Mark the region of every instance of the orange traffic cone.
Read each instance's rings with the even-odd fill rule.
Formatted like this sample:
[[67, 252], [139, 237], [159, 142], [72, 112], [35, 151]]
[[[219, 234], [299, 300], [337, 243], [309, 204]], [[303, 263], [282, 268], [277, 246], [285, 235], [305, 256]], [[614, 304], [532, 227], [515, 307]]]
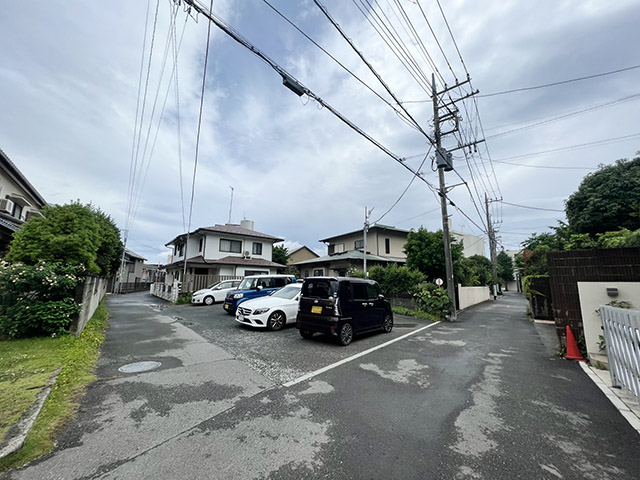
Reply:
[[565, 358], [580, 361], [585, 361], [584, 357], [580, 353], [578, 346], [571, 329], [569, 326], [566, 326], [566, 351]]

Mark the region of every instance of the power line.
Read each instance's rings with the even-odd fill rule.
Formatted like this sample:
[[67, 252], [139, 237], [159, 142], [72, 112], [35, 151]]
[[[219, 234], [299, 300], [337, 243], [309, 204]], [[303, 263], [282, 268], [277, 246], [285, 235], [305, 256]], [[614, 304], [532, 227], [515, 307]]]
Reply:
[[584, 148], [597, 145], [603, 145], [625, 141], [640, 136], [640, 133], [633, 134], [590, 142], [557, 148], [544, 151], [525, 154], [504, 158], [505, 159], [496, 160], [496, 162], [503, 162], [507, 160], [523, 158], [534, 156], [550, 154], [562, 151]]
[[534, 168], [545, 169], [549, 169], [572, 170], [581, 170], [594, 171], [598, 168], [581, 167], [561, 166], [551, 166], [531, 165], [512, 162], [506, 162], [504, 161], [492, 160], [496, 163], [515, 166]]
[[526, 91], [550, 87], [575, 82], [590, 79], [606, 76], [640, 68], [640, 64], [612, 71], [565, 80], [536, 86], [519, 88], [510, 90], [504, 91], [481, 95], [478, 97], [489, 97], [513, 93], [517, 92]]
[[[377, 223], [383, 219], [400, 201], [406, 193], [410, 187], [417, 176], [418, 175], [413, 175], [410, 181], [406, 187], [398, 198], [388, 210], [380, 217], [372, 223]], [[432, 149], [431, 145], [422, 162], [419, 166], [416, 171], [419, 172], [422, 168]]]
[[516, 204], [510, 203], [500, 199], [500, 203], [516, 207], [528, 209], [545, 211], [558, 212], [564, 213], [565, 211], [563, 210], [551, 209], [539, 207], [534, 207]]
[[[396, 106], [384, 98], [369, 85], [354, 73], [334, 56], [312, 38], [299, 27], [285, 15], [275, 7], [267, 0], [263, 0], [263, 2], [307, 39], [318, 48], [355, 79], [394, 110], [400, 117], [402, 114], [396, 107]], [[421, 127], [415, 123], [409, 123], [413, 128], [418, 129]], [[397, 105], [401, 107], [400, 102]]]
[[434, 141], [422, 128], [420, 125], [406, 109], [387, 84], [371, 64], [355, 45], [353, 41], [349, 38], [343, 30], [332, 17], [324, 6], [317, 0], [313, 0], [316, 5], [322, 12], [329, 21], [340, 34], [346, 42], [350, 45], [352, 49], [360, 58], [374, 75], [383, 87], [402, 109], [408, 117], [415, 125], [419, 130], [429, 141], [433, 145]]
[[635, 94], [630, 96], [625, 97], [609, 102], [593, 106], [583, 109], [565, 114], [546, 120], [503, 132], [488, 136], [487, 139], [491, 138], [495, 138], [510, 134], [549, 124], [575, 116], [587, 113], [614, 105], [640, 98], [640, 94]]

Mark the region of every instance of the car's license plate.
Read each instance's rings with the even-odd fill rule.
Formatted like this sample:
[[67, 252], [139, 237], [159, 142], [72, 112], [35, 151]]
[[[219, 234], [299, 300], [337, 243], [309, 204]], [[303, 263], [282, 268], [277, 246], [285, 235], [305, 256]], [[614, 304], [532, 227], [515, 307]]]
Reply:
[[322, 313], [322, 306], [312, 306], [311, 311], [311, 313], [320, 314]]
[[229, 305], [227, 304], [225, 304], [224, 307], [225, 309], [229, 309]]

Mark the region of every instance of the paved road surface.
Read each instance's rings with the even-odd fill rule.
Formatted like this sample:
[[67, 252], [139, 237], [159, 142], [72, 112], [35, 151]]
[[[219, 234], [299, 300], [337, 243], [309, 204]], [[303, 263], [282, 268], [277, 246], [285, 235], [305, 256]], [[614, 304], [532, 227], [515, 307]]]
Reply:
[[[258, 350], [253, 366], [245, 349], [243, 360], [230, 351], [242, 351], [240, 336], [223, 348], [215, 343], [225, 329], [218, 323], [206, 334], [205, 310], [171, 307], [157, 312], [146, 306], [147, 296], [111, 297], [112, 322], [98, 372], [101, 379], [89, 388], [80, 412], [52, 454], [26, 468], [8, 475], [11, 479], [75, 478], [146, 479], [202, 478], [229, 479], [271, 478], [402, 479], [637, 479], [640, 471], [640, 438], [576, 364], [553, 357], [542, 342], [535, 327], [525, 318], [523, 298], [514, 295], [462, 312], [458, 322], [437, 324], [425, 329], [397, 329], [393, 335], [368, 336], [343, 349], [320, 339], [303, 342], [291, 328], [282, 332], [260, 332], [270, 354]], [[280, 380], [311, 371], [333, 354], [342, 358], [413, 330], [415, 334], [288, 387]], [[122, 364], [141, 359], [162, 361], [161, 369], [127, 376], [116, 369]], [[307, 348], [309, 355], [299, 361], [278, 352]], [[175, 311], [189, 325], [193, 330], [173, 318]], [[273, 357], [272, 370], [263, 367]], [[257, 336], [247, 343], [255, 348]]]

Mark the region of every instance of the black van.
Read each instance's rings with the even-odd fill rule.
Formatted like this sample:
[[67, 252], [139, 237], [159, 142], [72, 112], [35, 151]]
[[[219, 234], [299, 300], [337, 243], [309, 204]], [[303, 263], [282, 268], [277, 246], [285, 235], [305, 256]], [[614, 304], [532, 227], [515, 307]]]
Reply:
[[357, 278], [333, 277], [313, 277], [304, 280], [297, 317], [296, 326], [303, 338], [309, 338], [316, 332], [328, 334], [336, 337], [339, 343], [344, 346], [349, 345], [356, 334], [382, 329], [386, 333], [391, 332], [393, 325], [393, 316], [390, 303], [381, 295], [379, 286], [375, 281]]

